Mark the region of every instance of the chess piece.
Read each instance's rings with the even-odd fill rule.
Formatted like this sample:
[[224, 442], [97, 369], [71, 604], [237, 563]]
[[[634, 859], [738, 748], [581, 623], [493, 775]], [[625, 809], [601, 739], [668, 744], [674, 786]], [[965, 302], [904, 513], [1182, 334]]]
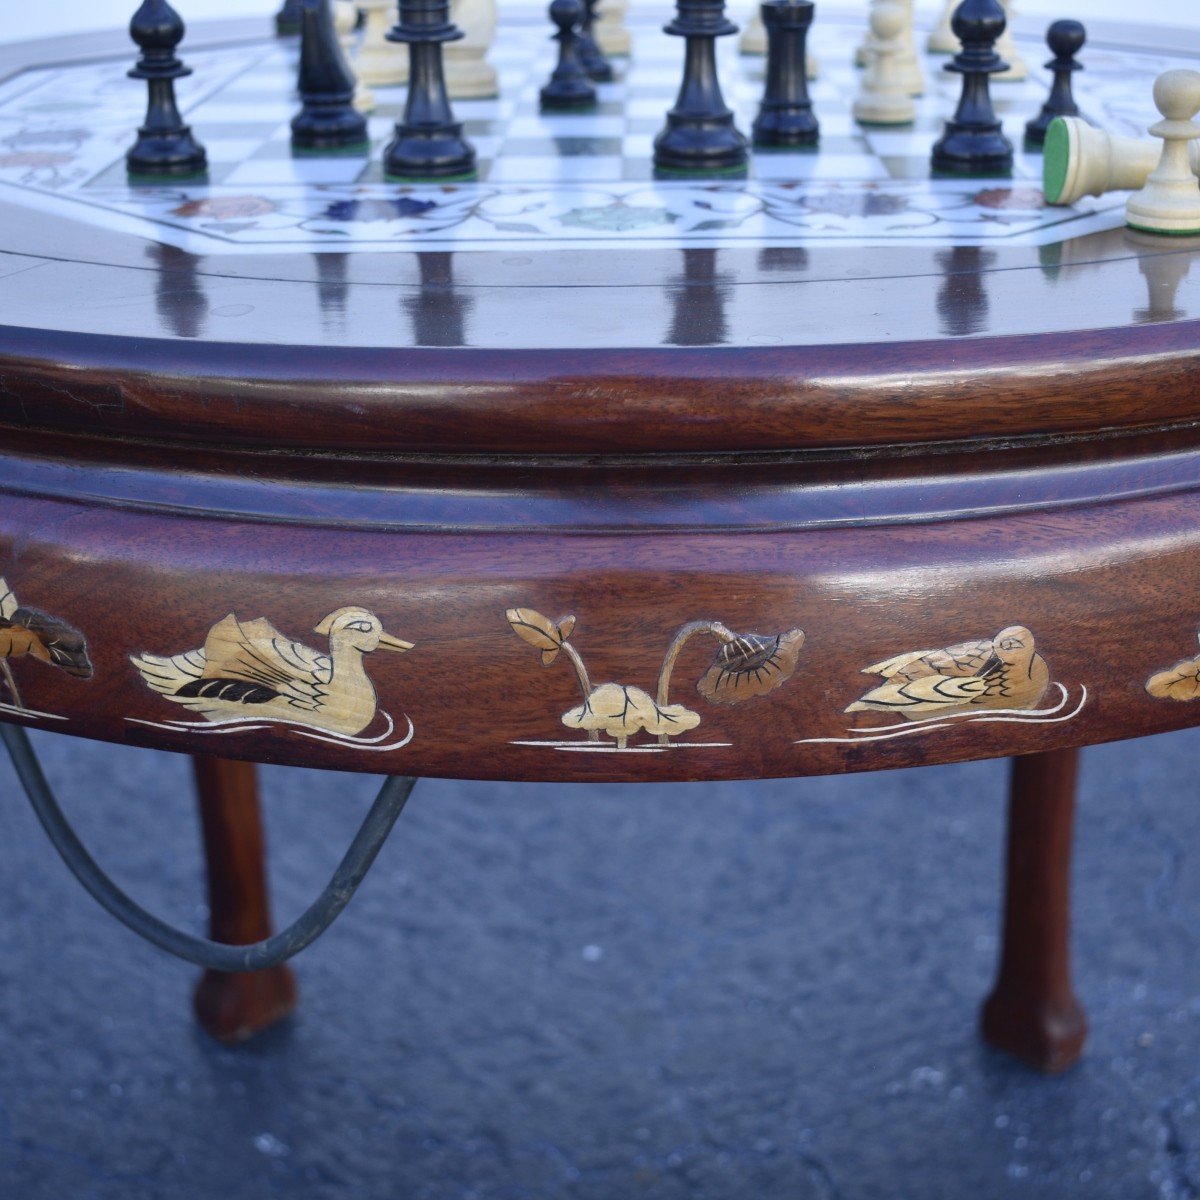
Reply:
[[[1054, 205], [1071, 205], [1086, 195], [1098, 196], [1110, 191], [1142, 188], [1161, 157], [1162, 147], [1153, 140], [1124, 137], [1096, 129], [1079, 117], [1065, 117], [1052, 121], [1046, 135], [1043, 158], [1043, 192], [1047, 203]], [[1189, 163], [1194, 174], [1200, 174], [1200, 141], [1191, 140], [1187, 143]]]
[[498, 83], [496, 71], [486, 60], [486, 55], [494, 37], [497, 21], [496, 0], [451, 0], [451, 20], [465, 34], [460, 41], [447, 44], [444, 49], [444, 68], [448, 94], [451, 99], [468, 99], [491, 98], [498, 95]]
[[408, 44], [410, 57], [410, 80], [404, 115], [384, 153], [385, 175], [412, 178], [439, 178], [470, 176], [475, 170], [475, 150], [463, 136], [461, 123], [454, 120], [446, 90], [442, 61], [442, 43], [461, 38], [462, 34], [449, 20], [449, 0], [399, 0], [399, 23], [386, 35], [390, 41]]
[[1163, 139], [1161, 157], [1142, 189], [1129, 198], [1126, 204], [1126, 223], [1134, 229], [1156, 234], [1189, 235], [1200, 233], [1200, 184], [1189, 163], [1188, 143], [1200, 137], [1200, 125], [1192, 119], [1200, 109], [1200, 72], [1184, 69], [1166, 71], [1156, 79], [1153, 92], [1154, 102], [1163, 119], [1150, 127], [1149, 132]]
[[929, 53], [956, 55], [962, 46], [952, 29], [952, 17], [961, 0], [945, 0], [943, 11], [938, 23], [927, 37], [926, 48]]
[[[768, 45], [767, 32], [757, 4], [739, 39], [739, 53], [745, 55], [766, 55]], [[811, 49], [806, 47], [805, 58], [806, 79], [813, 80], [819, 78], [820, 69], [818, 61]]]
[[165, 176], [193, 175], [204, 171], [207, 164], [206, 153], [180, 115], [175, 94], [175, 80], [190, 75], [192, 71], [176, 57], [175, 50], [185, 33], [183, 21], [166, 0], [144, 0], [130, 22], [130, 35], [142, 51], [137, 64], [127, 72], [129, 78], [146, 80], [149, 92], [147, 112], [134, 144], [126, 154], [127, 169], [134, 175]]
[[1025, 135], [1028, 142], [1038, 145], [1044, 144], [1046, 131], [1054, 117], [1077, 117], [1079, 111], [1073, 97], [1071, 75], [1084, 67], [1075, 60], [1075, 56], [1085, 43], [1085, 28], [1079, 21], [1061, 20], [1051, 24], [1046, 35], [1047, 44], [1054, 56], [1045, 66], [1053, 75], [1050, 93], [1039, 114], [1028, 121], [1025, 127]]
[[600, 50], [595, 40], [593, 31], [598, 0], [583, 0], [583, 19], [578, 35], [578, 51], [581, 64], [590, 79], [596, 82], [608, 82], [615, 78], [612, 67]]
[[768, 44], [765, 91], [758, 114], [752, 126], [752, 141], [757, 146], [781, 146], [812, 145], [818, 141], [819, 127], [808, 94], [804, 65], [807, 33], [813, 18], [813, 0], [764, 0], [759, 11], [768, 36]]
[[358, 79], [368, 86], [397, 86], [407, 82], [409, 75], [409, 54], [404, 46], [393, 43], [388, 37], [393, 14], [396, 10], [396, 0], [358, 0], [359, 7], [365, 15], [362, 37], [354, 67]]
[[582, 0], [553, 0], [549, 9], [550, 18], [558, 28], [554, 37], [559, 43], [558, 61], [550, 79], [540, 92], [540, 104], [547, 109], [574, 109], [592, 106], [597, 102], [597, 94], [579, 58], [578, 49], [578, 29], [583, 22], [584, 8]]
[[629, 56], [632, 46], [632, 36], [629, 30], [624, 24], [624, 19], [630, 0], [601, 0], [597, 7], [596, 20], [593, 31], [595, 40], [602, 53], [607, 56]]
[[[924, 95], [925, 83], [916, 48], [914, 30], [913, 0], [871, 0], [872, 10], [881, 3], [889, 3], [901, 6], [903, 13], [903, 22], [894, 40], [899, 42], [889, 68], [889, 77], [893, 85], [902, 89], [908, 96]], [[856, 51], [855, 62], [858, 66], [869, 67], [873, 59], [877, 41], [868, 15], [868, 32]]]
[[282, 7], [276, 14], [275, 19], [276, 32], [280, 35], [292, 35], [300, 32], [302, 0], [284, 0]]
[[1013, 148], [1002, 132], [992, 106], [989, 88], [989, 76], [1003, 70], [1006, 65], [993, 48], [1005, 26], [1005, 13], [997, 0], [963, 0], [953, 16], [952, 26], [963, 47], [944, 70], [962, 75], [962, 90], [954, 117], [946, 122], [943, 135], [933, 147], [931, 159], [933, 170], [957, 174], [1007, 174], [1012, 170]]
[[895, 125], [911, 123], [916, 117], [916, 107], [907, 90], [902, 72], [897, 68], [904, 51], [902, 33], [905, 22], [905, 12], [899, 4], [875, 3], [870, 11], [871, 43], [871, 60], [861, 84], [861, 89], [852, 106], [852, 114], [859, 123], [874, 125]]
[[[333, 0], [333, 11], [334, 25], [344, 56], [348, 66], [352, 58], [359, 11], [354, 0]], [[362, 113], [371, 113], [375, 106], [375, 96], [350, 67], [351, 72], [355, 78], [353, 105], [356, 110]]]
[[291, 139], [293, 148], [311, 150], [331, 150], [368, 145], [366, 118], [353, 107], [355, 77], [345, 60], [334, 26], [330, 0], [303, 0], [301, 16], [301, 41], [298, 89], [303, 107], [291, 123]]
[[1011, 33], [1013, 19], [1016, 15], [1016, 9], [1013, 0], [998, 0], [1005, 12], [1006, 25], [995, 46], [996, 53], [1007, 65], [1005, 69], [994, 76], [996, 82], [1021, 82], [1028, 78], [1028, 65], [1020, 54]]
[[725, 104], [718, 81], [714, 39], [737, 32], [737, 27], [724, 16], [724, 0], [677, 0], [677, 14], [664, 29], [667, 34], [686, 38], [684, 74], [674, 107], [668, 111], [666, 125], [654, 141], [654, 164], [657, 170], [704, 173], [743, 171], [747, 161], [747, 139], [734, 127], [733, 113]]

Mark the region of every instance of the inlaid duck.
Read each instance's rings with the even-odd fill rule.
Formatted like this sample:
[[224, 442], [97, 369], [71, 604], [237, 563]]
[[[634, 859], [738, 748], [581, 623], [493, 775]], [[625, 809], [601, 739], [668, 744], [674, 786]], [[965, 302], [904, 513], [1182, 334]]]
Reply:
[[405, 653], [414, 645], [385, 633], [377, 616], [360, 607], [343, 607], [327, 615], [313, 631], [328, 638], [329, 652], [323, 653], [287, 638], [263, 617], [242, 623], [232, 612], [211, 628], [202, 648], [167, 657], [144, 653], [130, 658], [152, 689], [212, 721], [249, 717], [265, 717], [291, 721], [349, 736], [360, 734], [374, 720], [377, 704], [375, 689], [365, 671], [363, 656], [380, 647]]
[[92, 676], [93, 670], [83, 634], [62, 620], [37, 610], [21, 606], [4, 579], [0, 577], [0, 668], [15, 706], [24, 707], [8, 660], [27, 655], [45, 663], [57, 666], [72, 676], [87, 679]]
[[1047, 663], [1035, 650], [1034, 636], [1025, 626], [1009, 626], [992, 638], [968, 641], [940, 649], [909, 651], [865, 668], [862, 673], [882, 676], [886, 681], [847, 707], [845, 711], [896, 711], [913, 721], [933, 713], [950, 713], [978, 708], [1033, 709], [1046, 693], [1050, 678]]

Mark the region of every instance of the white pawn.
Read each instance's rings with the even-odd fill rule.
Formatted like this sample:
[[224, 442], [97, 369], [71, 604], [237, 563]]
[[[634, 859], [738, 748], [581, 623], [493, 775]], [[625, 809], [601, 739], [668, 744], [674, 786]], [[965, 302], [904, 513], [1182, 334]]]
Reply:
[[[1079, 117], [1063, 117], [1051, 124], [1043, 150], [1043, 190], [1047, 203], [1054, 205], [1071, 205], [1086, 195], [1099, 196], [1111, 191], [1136, 189], [1143, 187], [1162, 156], [1162, 145], [1154, 140], [1120, 136], [1095, 128]], [[1193, 173], [1200, 174], [1200, 140], [1190, 140], [1187, 145], [1189, 162]]]
[[1003, 82], [1019, 82], [1028, 78], [1028, 65], [1019, 53], [1011, 32], [1013, 20], [1017, 14], [1012, 0], [998, 0], [1005, 10], [1006, 22], [1005, 28], [995, 45], [995, 53], [1008, 64], [1008, 68], [991, 76], [992, 81]]
[[944, 11], [937, 25], [927, 37], [926, 47], [929, 52], [943, 54], [957, 54], [961, 48], [961, 43], [952, 30], [952, 18], [961, 0], [946, 0]]
[[357, 76], [367, 85], [392, 86], [406, 83], [408, 79], [409, 59], [407, 45], [388, 41], [385, 36], [394, 23], [396, 0], [358, 0], [358, 6], [366, 13], [362, 39], [354, 65]]
[[861, 123], [877, 125], [910, 124], [916, 117], [916, 108], [906, 86], [906, 81], [898, 65], [904, 53], [903, 31], [906, 19], [904, 8], [897, 4], [879, 0], [873, 6], [870, 16], [871, 40], [871, 58], [862, 82], [861, 90], [853, 105], [853, 117]]
[[486, 60], [486, 54], [494, 37], [497, 20], [496, 0], [452, 0], [450, 19], [464, 34], [464, 38], [445, 43], [443, 47], [444, 72], [448, 95], [452, 99], [494, 98], [499, 93], [496, 71]]
[[629, 6], [629, 0], [601, 0], [597, 10], [597, 19], [593, 27], [593, 35], [602, 53], [607, 56], [613, 55], [618, 56], [629, 55], [632, 47], [632, 36], [630, 31], [624, 24], [624, 18]]
[[1163, 139], [1162, 156], [1142, 189], [1129, 198], [1126, 205], [1126, 223], [1134, 228], [1152, 233], [1187, 235], [1200, 233], [1200, 183], [1192, 170], [1188, 153], [1188, 142], [1200, 137], [1200, 125], [1192, 119], [1200, 108], [1200, 73], [1186, 69], [1175, 69], [1160, 75], [1154, 85], [1154, 102], [1164, 119], [1151, 126], [1148, 132]]
[[[900, 50], [893, 68], [896, 80], [908, 95], [919, 96], [924, 94], [925, 82], [920, 66], [914, 35], [913, 0], [871, 0], [872, 8], [877, 7], [879, 3], [896, 3], [902, 8], [904, 16], [902, 27], [898, 36]], [[875, 47], [876, 40], [873, 27], [869, 25], [868, 32], [856, 52], [855, 61], [858, 66], [869, 66]]]
[[[334, 25], [348, 65], [352, 63], [355, 30], [358, 14], [357, 4], [353, 0], [334, 0], [333, 9]], [[356, 74], [355, 88], [352, 104], [358, 112], [371, 113], [375, 106], [375, 99], [369, 88], [358, 79]]]

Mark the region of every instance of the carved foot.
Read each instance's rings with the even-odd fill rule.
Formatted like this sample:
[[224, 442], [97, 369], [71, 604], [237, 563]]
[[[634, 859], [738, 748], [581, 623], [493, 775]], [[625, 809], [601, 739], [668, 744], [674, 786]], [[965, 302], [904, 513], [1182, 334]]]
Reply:
[[286, 964], [265, 971], [237, 974], [209, 970], [204, 973], [195, 991], [194, 1006], [199, 1023], [216, 1040], [227, 1045], [241, 1043], [279, 1022], [293, 1011], [297, 1003], [297, 987], [294, 974]]
[[997, 988], [984, 1002], [981, 1012], [981, 1033], [988, 1044], [1011, 1055], [1020, 1061], [1042, 1072], [1056, 1074], [1066, 1070], [1080, 1058], [1087, 1033], [1087, 1016], [1074, 994], [1033, 1008], [1023, 1001], [1025, 997], [1008, 995]]

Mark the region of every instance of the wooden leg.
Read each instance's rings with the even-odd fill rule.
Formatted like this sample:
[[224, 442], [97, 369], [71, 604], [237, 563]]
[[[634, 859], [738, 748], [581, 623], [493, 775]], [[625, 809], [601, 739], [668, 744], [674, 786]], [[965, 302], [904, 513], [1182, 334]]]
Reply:
[[[265, 846], [254, 764], [195, 755], [193, 761], [207, 864], [211, 938], [227, 944], [247, 944], [265, 938], [272, 933], [265, 863]], [[296, 1003], [296, 982], [289, 966], [282, 965], [263, 971], [239, 974], [206, 970], [195, 992], [195, 1010], [201, 1026], [220, 1042], [238, 1043], [269, 1027], [292, 1011]]]
[[992, 1045], [1045, 1072], [1056, 1073], [1069, 1067], [1080, 1056], [1087, 1029], [1086, 1016], [1071, 987], [1069, 957], [1069, 915], [1070, 859], [1078, 751], [1072, 748], [1023, 756], [1012, 759], [1003, 939], [997, 980], [982, 1009], [982, 1035]]

